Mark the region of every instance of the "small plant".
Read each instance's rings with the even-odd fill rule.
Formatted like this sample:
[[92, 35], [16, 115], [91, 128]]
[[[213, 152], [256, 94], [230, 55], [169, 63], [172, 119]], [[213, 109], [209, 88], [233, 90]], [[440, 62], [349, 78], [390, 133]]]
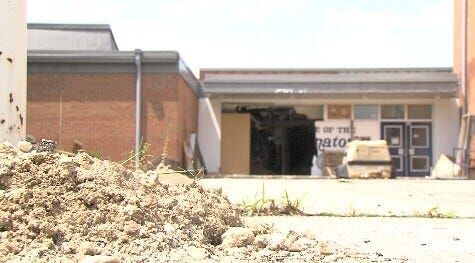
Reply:
[[347, 216], [352, 217], [356, 217], [358, 215], [355, 208], [350, 204], [349, 208], [349, 212], [348, 212]]
[[429, 209], [425, 212], [421, 214], [422, 213], [418, 213], [414, 214], [418, 217], [435, 218], [456, 218], [455, 214], [452, 212], [448, 212], [446, 213], [442, 212], [438, 206], [435, 206]]
[[159, 163], [164, 163], [168, 156], [168, 148], [170, 140], [169, 137], [171, 128], [171, 124], [172, 123], [168, 122], [164, 144], [161, 156], [161, 162]]
[[[153, 156], [148, 154], [150, 150], [150, 144], [143, 141], [143, 138], [142, 138], [139, 149], [139, 151], [135, 153], [136, 152], [132, 151], [128, 153], [129, 157], [125, 160], [119, 163], [126, 166], [131, 165], [137, 169], [144, 169], [149, 163], [149, 159], [153, 157]], [[139, 159], [138, 164], [134, 159], [139, 155]]]
[[270, 201], [266, 196], [265, 187], [263, 183], [260, 196], [256, 193], [254, 200], [251, 200], [243, 199], [241, 203], [241, 206], [245, 213], [249, 216], [258, 215], [262, 214], [265, 208], [265, 207]]
[[306, 215], [301, 209], [305, 196], [300, 197], [295, 199], [291, 198], [287, 190], [285, 190], [282, 196], [282, 200], [276, 203], [276, 200], [268, 198], [266, 195], [265, 187], [263, 184], [260, 196], [257, 192], [253, 200], [244, 199], [241, 203], [241, 206], [244, 211], [246, 215], [250, 216], [259, 215]]
[[289, 194], [287, 190], [285, 190], [282, 197], [283, 198], [284, 206], [284, 214], [293, 215], [301, 215], [305, 214], [301, 209], [303, 202], [303, 201], [306, 196], [306, 192], [303, 196], [292, 199]]

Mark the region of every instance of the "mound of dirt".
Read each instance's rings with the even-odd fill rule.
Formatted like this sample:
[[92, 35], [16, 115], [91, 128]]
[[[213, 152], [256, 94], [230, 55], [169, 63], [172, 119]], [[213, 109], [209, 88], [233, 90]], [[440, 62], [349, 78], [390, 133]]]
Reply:
[[195, 182], [188, 184], [161, 184], [156, 173], [132, 172], [113, 162], [100, 160], [83, 153], [71, 158], [58, 153], [38, 152], [23, 153], [7, 143], [0, 143], [0, 258], [4, 260], [45, 261], [78, 261], [78, 255], [127, 255], [126, 261], [136, 261], [140, 258], [157, 259], [162, 252], [175, 248], [191, 246], [198, 248], [221, 244], [221, 235], [231, 226], [240, 225], [240, 219], [234, 206], [216, 190], [207, 190]]
[[97, 159], [83, 153], [71, 157], [48, 150], [40, 152], [34, 151], [25, 153], [7, 143], [0, 143], [0, 262], [80, 262], [84, 263], [143, 262], [317, 262], [324, 260], [330, 262], [382, 262], [382, 258], [354, 252], [318, 241], [314, 237], [302, 235], [294, 232], [284, 233], [275, 232], [271, 226], [243, 224], [239, 216], [240, 211], [218, 191], [205, 189], [196, 182], [180, 176], [174, 177], [168, 172], [161, 181], [161, 170], [151, 171], [131, 171], [116, 163]]

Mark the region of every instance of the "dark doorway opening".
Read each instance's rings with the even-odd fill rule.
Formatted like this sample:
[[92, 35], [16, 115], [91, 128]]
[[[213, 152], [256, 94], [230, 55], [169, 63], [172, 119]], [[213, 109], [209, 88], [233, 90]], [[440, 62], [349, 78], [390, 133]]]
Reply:
[[288, 153], [288, 174], [301, 175], [310, 175], [311, 171], [313, 157], [316, 153], [315, 138], [315, 126], [313, 121], [308, 122], [304, 122], [300, 124], [287, 128], [286, 135], [287, 133]]
[[258, 175], [310, 175], [313, 156], [316, 155], [315, 132], [314, 120], [308, 119], [306, 115], [297, 113], [292, 107], [284, 107], [274, 108], [270, 107], [264, 108], [239, 107], [238, 111], [251, 113], [251, 173]]

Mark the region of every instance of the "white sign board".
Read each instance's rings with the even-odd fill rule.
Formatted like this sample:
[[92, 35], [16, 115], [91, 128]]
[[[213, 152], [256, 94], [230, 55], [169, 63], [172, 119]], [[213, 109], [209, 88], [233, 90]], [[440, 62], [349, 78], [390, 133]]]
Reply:
[[316, 133], [316, 140], [317, 154], [320, 154], [321, 151], [325, 149], [338, 150], [344, 150], [351, 137], [351, 125], [350, 120], [328, 120], [324, 121], [315, 121]]

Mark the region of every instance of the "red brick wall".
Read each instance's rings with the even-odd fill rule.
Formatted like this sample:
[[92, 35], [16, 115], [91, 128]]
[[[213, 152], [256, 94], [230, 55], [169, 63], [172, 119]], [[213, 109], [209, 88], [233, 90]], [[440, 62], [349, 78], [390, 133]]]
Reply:
[[[28, 73], [27, 134], [33, 135], [39, 140], [43, 138], [49, 138], [58, 142], [61, 149], [72, 152], [74, 140], [79, 140], [87, 151], [99, 153], [105, 158], [115, 160], [122, 160], [127, 158], [127, 154], [134, 149], [135, 127], [135, 74], [72, 74]], [[167, 131], [167, 124], [170, 123], [169, 136], [169, 158], [181, 163], [183, 154], [182, 147], [182, 141], [187, 137], [186, 132], [196, 132], [197, 104], [197, 98], [181, 77], [177, 74], [143, 74], [142, 117], [142, 136], [151, 146], [150, 154], [157, 155], [162, 153], [164, 143]]]

